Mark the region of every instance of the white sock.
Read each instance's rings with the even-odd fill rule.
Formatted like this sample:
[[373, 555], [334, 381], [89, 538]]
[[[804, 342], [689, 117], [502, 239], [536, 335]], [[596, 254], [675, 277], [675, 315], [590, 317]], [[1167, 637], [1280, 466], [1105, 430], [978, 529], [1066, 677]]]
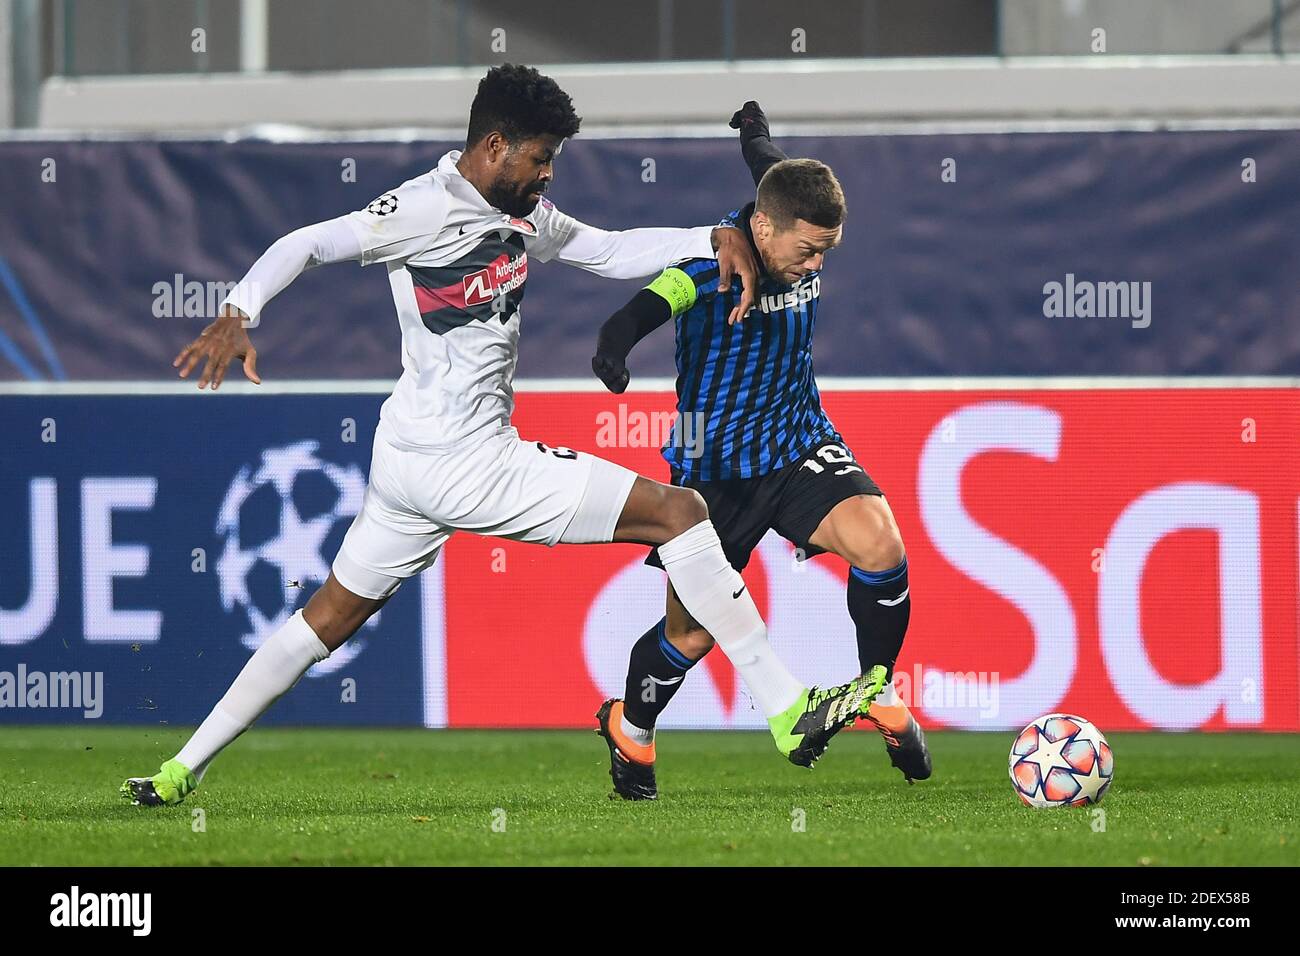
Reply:
[[[218, 703], [213, 709], [177, 757], [180, 762], [191, 769], [197, 780], [201, 782], [212, 760], [218, 752], [243, 733], [247, 729], [248, 725], [227, 714]], [[208, 754], [206, 760], [196, 766], [186, 762], [187, 754], [196, 759], [202, 751]]]
[[659, 557], [680, 600], [687, 610], [712, 636], [734, 665], [765, 717], [770, 718], [787, 710], [805, 689], [787, 670], [769, 644], [765, 625], [747, 589], [737, 595], [744, 587], [743, 579], [728, 562], [713, 524], [707, 519], [659, 547]]
[[877, 696], [874, 702], [886, 706], [896, 706], [903, 702], [892, 681], [885, 685], [881, 692]]
[[312, 665], [327, 658], [330, 653], [307, 623], [300, 609], [264, 642], [251, 657], [222, 698], [175, 758], [201, 778], [213, 758], [253, 724], [275, 701], [292, 687]]
[[623, 733], [634, 742], [647, 746], [653, 743], [655, 734], [654, 728], [646, 729], [638, 727], [627, 720], [626, 715], [620, 718], [620, 726]]

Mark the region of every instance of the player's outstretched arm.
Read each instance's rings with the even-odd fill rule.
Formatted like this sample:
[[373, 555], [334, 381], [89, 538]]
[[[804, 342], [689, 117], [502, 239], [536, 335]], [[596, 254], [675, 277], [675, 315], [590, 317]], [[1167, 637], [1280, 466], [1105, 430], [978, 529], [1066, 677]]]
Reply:
[[748, 101], [732, 117], [729, 123], [731, 128], [739, 130], [743, 156], [750, 170], [756, 187], [768, 169], [773, 165], [789, 157], [771, 141], [767, 118], [757, 101]]
[[554, 210], [542, 223], [547, 235], [539, 249], [541, 262], [553, 258], [605, 277], [624, 279], [653, 275], [675, 262], [690, 259], [716, 259], [727, 288], [734, 276], [740, 276], [743, 293], [728, 319], [730, 324], [743, 318], [755, 304], [759, 280], [758, 264], [748, 242], [740, 230], [730, 226], [698, 227], [689, 229], [643, 228], [615, 231], [601, 230]]
[[602, 326], [599, 332], [596, 353], [592, 359], [592, 369], [612, 393], [622, 394], [630, 382], [630, 373], [626, 366], [627, 357], [638, 342], [673, 317], [672, 309], [667, 300], [650, 288], [641, 290], [624, 306], [612, 315]]
[[328, 263], [361, 259], [362, 247], [356, 231], [348, 225], [346, 216], [301, 228], [279, 239], [255, 263], [224, 301], [217, 318], [192, 342], [179, 353], [172, 363], [186, 379], [198, 364], [203, 366], [198, 383], [200, 389], [210, 385], [215, 391], [223, 381], [230, 361], [242, 359], [246, 378], [260, 385], [256, 369], [256, 354], [246, 330], [257, 325], [264, 305], [308, 268]]
[[719, 267], [714, 259], [695, 259], [669, 267], [603, 324], [599, 334], [596, 353], [592, 360], [593, 370], [613, 393], [623, 393], [631, 378], [626, 366], [626, 359], [632, 349], [640, 340], [671, 319], [684, 314], [702, 297], [716, 295], [720, 288]]

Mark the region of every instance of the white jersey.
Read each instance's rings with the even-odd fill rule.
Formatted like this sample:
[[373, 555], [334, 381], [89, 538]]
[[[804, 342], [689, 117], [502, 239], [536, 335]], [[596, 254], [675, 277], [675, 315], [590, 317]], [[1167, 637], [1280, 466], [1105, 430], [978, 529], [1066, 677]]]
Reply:
[[255, 318], [265, 303], [306, 267], [347, 259], [359, 259], [363, 265], [385, 262], [401, 328], [403, 374], [382, 409], [378, 435], [393, 445], [411, 451], [442, 452], [485, 440], [510, 428], [521, 316], [530, 258], [543, 262], [555, 259], [613, 278], [636, 278], [654, 274], [681, 258], [713, 258], [709, 226], [692, 229], [640, 229], [606, 233], [563, 214], [544, 198], [527, 217], [514, 218], [491, 206], [455, 167], [461, 152], [451, 151], [430, 171], [377, 198], [363, 210], [298, 231], [282, 239], [259, 260], [227, 300]]

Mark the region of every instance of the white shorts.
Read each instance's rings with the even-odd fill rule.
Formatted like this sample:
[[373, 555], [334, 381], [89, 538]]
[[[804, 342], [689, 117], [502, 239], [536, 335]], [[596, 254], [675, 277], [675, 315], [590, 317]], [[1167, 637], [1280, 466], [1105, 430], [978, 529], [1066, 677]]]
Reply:
[[610, 542], [636, 476], [632, 471], [589, 454], [523, 440], [512, 430], [453, 453], [435, 454], [398, 449], [376, 434], [369, 479], [362, 507], [349, 528], [331, 569], [339, 582], [354, 594], [373, 599], [389, 597], [404, 581], [432, 565], [444, 544], [456, 530], [539, 544]]

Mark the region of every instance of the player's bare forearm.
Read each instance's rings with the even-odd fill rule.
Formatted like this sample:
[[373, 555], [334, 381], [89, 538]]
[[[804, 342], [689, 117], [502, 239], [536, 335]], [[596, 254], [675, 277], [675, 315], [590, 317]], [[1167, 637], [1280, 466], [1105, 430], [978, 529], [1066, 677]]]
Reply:
[[224, 380], [227, 369], [232, 360], [240, 358], [245, 377], [256, 384], [262, 383], [256, 369], [257, 354], [247, 333], [247, 324], [252, 320], [237, 307], [227, 304], [214, 321], [205, 328], [200, 335], [180, 352], [173, 361], [173, 367], [180, 369], [179, 376], [185, 379], [199, 364], [203, 365], [197, 388], [204, 389], [210, 382], [212, 390], [216, 390]]

